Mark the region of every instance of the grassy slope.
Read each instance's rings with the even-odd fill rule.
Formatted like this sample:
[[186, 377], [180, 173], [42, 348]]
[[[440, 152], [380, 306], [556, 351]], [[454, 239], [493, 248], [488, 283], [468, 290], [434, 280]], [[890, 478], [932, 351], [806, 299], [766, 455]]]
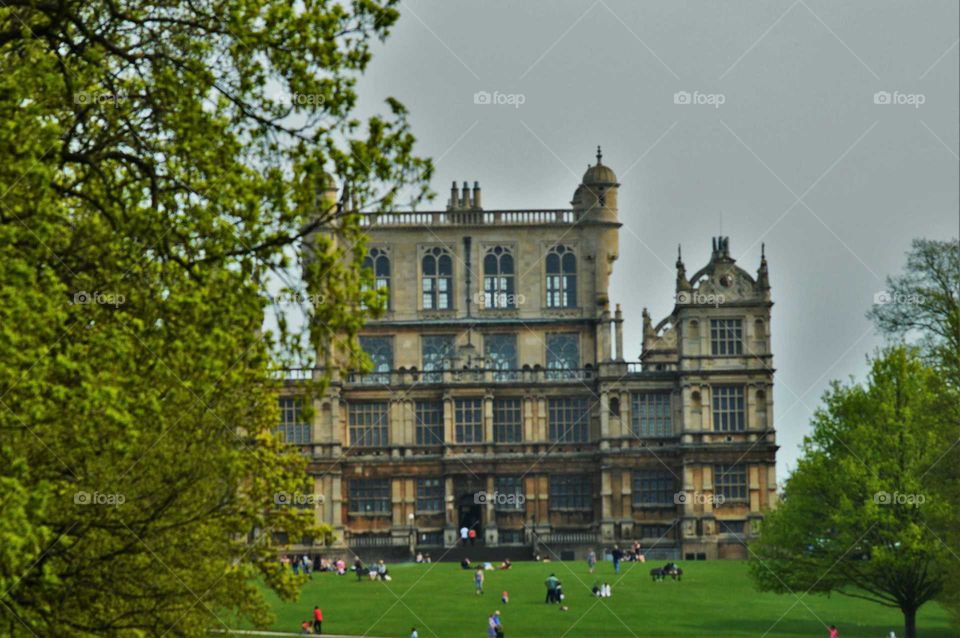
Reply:
[[[357, 582], [354, 575], [317, 574], [305, 587], [298, 604], [281, 603], [270, 594], [278, 618], [273, 630], [295, 632], [317, 603], [325, 614], [324, 632], [406, 638], [412, 626], [417, 626], [421, 638], [476, 638], [485, 636], [486, 616], [500, 608], [507, 636], [584, 637], [595, 638], [634, 636], [643, 638], [708, 636], [712, 638], [775, 637], [827, 636], [825, 624], [837, 624], [842, 638], [885, 638], [892, 629], [902, 636], [902, 621], [899, 611], [843, 596], [810, 596], [803, 598], [756, 593], [747, 577], [745, 561], [717, 561], [682, 564], [686, 572], [683, 582], [652, 583], [648, 575], [650, 564], [625, 564], [620, 577], [614, 576], [611, 563], [601, 563], [593, 577], [583, 563], [520, 563], [508, 572], [487, 572], [486, 595], [476, 596], [473, 591], [473, 573], [453, 564], [391, 566], [392, 582]], [[960, 632], [949, 627], [944, 610], [930, 603], [919, 613], [918, 624], [920, 638], [958, 638]], [[553, 571], [563, 581], [569, 612], [544, 604], [543, 580]], [[598, 577], [613, 584], [613, 597], [601, 601], [591, 596], [588, 589]], [[502, 605], [499, 599], [502, 590], [510, 591], [510, 604]]]

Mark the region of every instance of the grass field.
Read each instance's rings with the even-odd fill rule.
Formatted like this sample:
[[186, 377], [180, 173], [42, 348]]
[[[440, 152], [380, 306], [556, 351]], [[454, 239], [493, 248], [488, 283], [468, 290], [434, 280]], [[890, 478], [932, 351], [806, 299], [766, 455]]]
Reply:
[[[747, 563], [738, 561], [685, 562], [683, 582], [650, 582], [649, 564], [625, 563], [619, 577], [614, 575], [611, 563], [601, 563], [591, 576], [584, 563], [517, 563], [512, 570], [488, 572], [484, 596], [474, 595], [472, 573], [449, 563], [390, 565], [392, 582], [357, 582], [355, 575], [317, 574], [305, 587], [298, 604], [281, 603], [268, 592], [278, 618], [272, 630], [296, 632], [315, 604], [324, 610], [324, 633], [406, 638], [414, 625], [422, 638], [479, 638], [485, 636], [486, 615], [499, 608], [507, 637], [669, 638], [814, 637], [828, 635], [825, 625], [837, 624], [841, 638], [885, 638], [892, 629], [902, 636], [902, 621], [899, 611], [843, 596], [784, 596], [756, 593], [747, 577]], [[949, 626], [945, 611], [931, 602], [922, 608], [917, 620], [920, 638], [958, 638], [960, 631]], [[552, 572], [562, 580], [569, 612], [544, 604], [543, 580]], [[589, 589], [597, 578], [612, 583], [613, 598], [599, 600], [590, 595]], [[503, 589], [510, 593], [509, 605], [499, 603]]]

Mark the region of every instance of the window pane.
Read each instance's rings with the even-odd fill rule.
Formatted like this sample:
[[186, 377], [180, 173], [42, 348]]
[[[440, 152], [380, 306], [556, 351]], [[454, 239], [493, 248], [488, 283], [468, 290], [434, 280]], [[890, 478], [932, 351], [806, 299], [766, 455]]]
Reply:
[[522, 431], [522, 400], [518, 398], [493, 399], [493, 410], [494, 442], [521, 442], [523, 438]]
[[278, 401], [280, 412], [280, 423], [276, 431], [285, 443], [294, 444], [302, 444], [311, 442], [311, 431], [310, 424], [304, 419], [302, 399], [291, 397], [280, 397]]
[[641, 392], [632, 394], [632, 408], [631, 413], [632, 429], [635, 436], [649, 437], [668, 436], [672, 435], [672, 423], [671, 396], [670, 392]]
[[713, 430], [721, 432], [745, 431], [745, 413], [744, 386], [714, 386], [712, 390], [713, 398]]
[[417, 489], [416, 510], [420, 513], [438, 513], [444, 510], [443, 504], [444, 498], [444, 488], [442, 479], [437, 478], [417, 479]]
[[390, 483], [388, 479], [350, 479], [348, 483], [348, 512], [359, 514], [365, 513], [370, 514], [389, 514], [391, 510], [390, 503]]
[[483, 441], [483, 399], [479, 398], [456, 399], [454, 403], [455, 411], [455, 438], [458, 443], [474, 443]]
[[743, 352], [743, 341], [742, 320], [738, 319], [713, 319], [710, 321], [711, 337], [711, 350], [713, 355], [741, 355]]
[[388, 432], [389, 428], [388, 406], [387, 402], [359, 402], [348, 404], [348, 417], [350, 444], [356, 447], [383, 447], [389, 444]]
[[496, 334], [484, 335], [484, 352], [488, 367], [494, 371], [494, 379], [500, 381], [511, 380], [517, 378], [518, 369], [517, 352], [517, 335]]
[[524, 480], [519, 476], [496, 476], [494, 479], [495, 493], [493, 499], [495, 510], [500, 511], [520, 511], [524, 509], [524, 501], [525, 497], [522, 484]]
[[546, 338], [546, 358], [547, 364], [546, 379], [574, 379], [578, 377], [576, 371], [580, 367], [579, 344], [579, 335], [575, 333], [563, 333], [559, 334], [548, 334]]
[[589, 441], [589, 412], [587, 398], [550, 398], [548, 404], [549, 440], [555, 442], [567, 442], [572, 443], [585, 442]]
[[592, 510], [592, 495], [591, 478], [587, 475], [551, 475], [549, 482], [549, 506], [551, 510], [559, 509]]
[[714, 483], [715, 495], [722, 498], [724, 502], [731, 501], [743, 502], [748, 500], [747, 466], [742, 464], [735, 465], [714, 465]]
[[444, 440], [443, 424], [442, 420], [443, 412], [442, 402], [437, 401], [416, 401], [415, 406], [416, 441], [417, 445], [442, 445]]
[[366, 383], [385, 384], [389, 383], [389, 374], [393, 367], [393, 341], [392, 337], [368, 336], [360, 336], [359, 341], [361, 348], [371, 360], [373, 365], [372, 373], [364, 376], [362, 381]]
[[676, 503], [675, 477], [669, 470], [640, 470], [633, 473], [633, 506], [638, 507], [674, 507]]
[[454, 335], [434, 335], [421, 337], [422, 357], [422, 368], [424, 372], [424, 381], [428, 383], [436, 383], [442, 380], [441, 371], [445, 369], [453, 355], [454, 349]]

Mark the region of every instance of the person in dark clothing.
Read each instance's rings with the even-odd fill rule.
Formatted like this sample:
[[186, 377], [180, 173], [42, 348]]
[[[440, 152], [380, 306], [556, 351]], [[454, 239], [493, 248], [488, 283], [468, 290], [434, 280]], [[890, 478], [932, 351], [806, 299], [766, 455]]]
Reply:
[[358, 557], [354, 563], [354, 570], [356, 573], [358, 581], [362, 580], [363, 566], [362, 562]]
[[612, 552], [612, 556], [615, 572], [617, 574], [619, 574], [620, 568], [620, 564], [623, 558], [623, 553], [618, 546], [615, 545]]
[[560, 585], [560, 581], [552, 572], [545, 582], [546, 590], [546, 594], [545, 603], [550, 604], [559, 601], [556, 594], [557, 593], [557, 589]]

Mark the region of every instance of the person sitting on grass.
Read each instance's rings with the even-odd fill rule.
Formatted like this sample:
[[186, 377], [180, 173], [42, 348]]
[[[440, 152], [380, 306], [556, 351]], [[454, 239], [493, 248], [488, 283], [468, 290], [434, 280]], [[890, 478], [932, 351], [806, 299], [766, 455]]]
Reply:
[[312, 628], [311, 630], [312, 624], [309, 619], [304, 621], [301, 625], [301, 629], [300, 634], [303, 635], [310, 635], [312, 632]]
[[358, 582], [362, 580], [363, 566], [362, 562], [358, 556], [354, 563], [354, 570], [356, 574]]
[[505, 558], [507, 559], [504, 559], [500, 566], [500, 569], [506, 570], [511, 568], [512, 564], [509, 558]]
[[471, 565], [471, 562], [469, 558], [465, 557], [461, 560], [460, 564], [462, 569], [470, 569]]

